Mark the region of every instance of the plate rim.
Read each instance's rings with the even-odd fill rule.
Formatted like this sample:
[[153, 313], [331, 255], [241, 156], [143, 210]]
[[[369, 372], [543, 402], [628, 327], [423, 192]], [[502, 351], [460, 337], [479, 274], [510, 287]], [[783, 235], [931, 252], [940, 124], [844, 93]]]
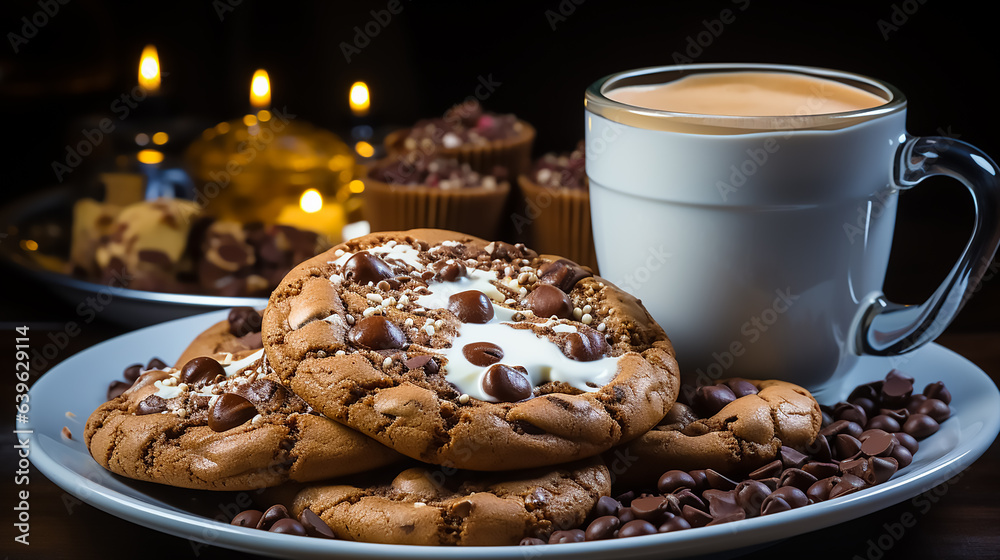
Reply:
[[[535, 556], [554, 558], [599, 558], [610, 552], [622, 558], [655, 554], [660, 558], [720, 552], [760, 545], [842, 523], [845, 508], [856, 518], [880, 510], [918, 495], [952, 478], [969, 466], [987, 450], [1000, 432], [1000, 414], [982, 417], [983, 428], [969, 439], [928, 465], [901, 478], [831, 501], [811, 505], [806, 509], [793, 510], [795, 517], [765, 516], [689, 531], [647, 536], [642, 539], [621, 539], [534, 547], [530, 554], [516, 546], [474, 547], [476, 556], [482, 558], [508, 559]], [[447, 547], [368, 543], [336, 540], [334, 545], [323, 539], [301, 539], [233, 526], [192, 513], [178, 513], [124, 494], [93, 481], [61, 464], [44, 451], [47, 444], [60, 444], [52, 435], [34, 431], [34, 423], [29, 423], [20, 429], [32, 430], [32, 464], [53, 483], [82, 501], [117, 517], [180, 538], [235, 550], [288, 558], [321, 558], [334, 554], [342, 558], [386, 558], [415, 557], [438, 560], [469, 557], [471, 547]], [[143, 328], [100, 342], [66, 359], [35, 381], [28, 392], [34, 405], [32, 418], [39, 413], [37, 395], [70, 371], [73, 364], [111, 345], [122, 344], [130, 338], [148, 336], [153, 331], [199, 325], [205, 327], [223, 318], [229, 311], [221, 310], [183, 318]], [[942, 359], [963, 363], [962, 371], [976, 382], [993, 389], [982, 397], [1000, 407], [1000, 391], [981, 368], [962, 356], [935, 343], [930, 343], [913, 353], [942, 353]], [[113, 476], [94, 461], [94, 468]]]

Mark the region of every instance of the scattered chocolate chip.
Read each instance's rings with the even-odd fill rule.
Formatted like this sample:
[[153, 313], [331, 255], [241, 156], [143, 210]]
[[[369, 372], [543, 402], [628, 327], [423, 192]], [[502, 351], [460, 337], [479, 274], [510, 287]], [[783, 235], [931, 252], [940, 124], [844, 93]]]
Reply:
[[497, 363], [502, 360], [504, 353], [501, 347], [491, 342], [474, 342], [464, 346], [462, 350], [464, 356], [471, 364], [481, 367], [486, 367]]
[[[804, 492], [820, 478], [804, 469], [792, 468], [786, 470], [780, 475], [779, 482], [779, 487], [794, 487]], [[839, 466], [834, 464], [834, 469], [832, 474], [837, 474], [839, 471]]]
[[828, 478], [839, 473], [839, 464], [834, 462], [825, 462], [813, 461], [803, 465], [802, 470], [818, 479]]
[[594, 361], [602, 358], [609, 348], [604, 336], [599, 332], [588, 327], [580, 327], [578, 332], [567, 334], [562, 345], [563, 353], [571, 359], [578, 361]]
[[549, 539], [548, 543], [551, 544], [571, 543], [578, 542], [583, 542], [587, 539], [584, 531], [579, 529], [573, 529], [571, 530], [562, 530], [553, 532]]
[[242, 527], [256, 528], [264, 513], [259, 510], [252, 509], [243, 511], [236, 515], [231, 522], [232, 525]]
[[571, 318], [573, 315], [573, 305], [566, 293], [554, 286], [549, 284], [538, 284], [528, 295], [526, 299], [528, 308], [532, 311], [533, 314], [541, 318], [548, 318], [554, 316], [560, 318]]
[[144, 369], [144, 371], [153, 370], [162, 370], [167, 368], [169, 366], [164, 361], [154, 356], [147, 364]]
[[606, 515], [595, 518], [588, 526], [585, 531], [585, 539], [588, 541], [603, 540], [613, 538], [621, 525], [619, 518], [613, 515]]
[[695, 488], [697, 484], [693, 477], [687, 472], [679, 470], [668, 470], [659, 478], [657, 487], [660, 492], [664, 494], [672, 493], [681, 488], [687, 488], [691, 489]]
[[657, 527], [647, 521], [639, 519], [635, 519], [622, 525], [618, 532], [619, 539], [644, 535], [656, 534], [658, 531]]
[[484, 392], [501, 402], [515, 402], [529, 398], [532, 394], [532, 387], [527, 377], [525, 369], [519, 365], [517, 368], [498, 363], [491, 366], [483, 377], [482, 386]]
[[551, 284], [568, 294], [578, 282], [584, 278], [593, 276], [593, 274], [576, 263], [567, 259], [561, 259], [542, 265], [538, 270], [538, 277], [540, 282], [544, 284]]
[[951, 413], [949, 405], [943, 401], [935, 398], [927, 398], [914, 412], [914, 414], [924, 414], [932, 418], [939, 423], [949, 418]]
[[[131, 384], [137, 379], [144, 369], [142, 364], [136, 363], [126, 367], [123, 373], [123, 378]], [[148, 369], [153, 369], [151, 368], [145, 368]]]
[[867, 414], [863, 408], [860, 405], [843, 402], [837, 405], [834, 409], [834, 417], [840, 420], [845, 420], [856, 423], [863, 426], [867, 423]]
[[145, 415], [159, 413], [165, 411], [167, 408], [165, 399], [154, 394], [146, 397], [138, 403], [135, 415]]
[[425, 375], [436, 375], [440, 369], [438, 362], [429, 355], [418, 355], [409, 358], [403, 362], [407, 369], [411, 370], [423, 368]]
[[897, 441], [893, 435], [884, 431], [875, 429], [871, 429], [862, 434], [860, 451], [869, 457], [882, 456], [880, 457], [890, 456]]
[[783, 464], [787, 468], [799, 468], [803, 466], [809, 458], [806, 455], [788, 446], [781, 446], [779, 453], [780, 458]]
[[870, 419], [869, 423], [867, 425], [867, 429], [877, 429], [891, 433], [898, 432], [901, 430], [900, 422], [887, 415], [881, 414]]
[[899, 444], [906, 448], [911, 453], [916, 453], [919, 448], [919, 443], [914, 437], [907, 433], [903, 432], [898, 432], [893, 434]]
[[197, 388], [212, 383], [220, 376], [225, 377], [226, 373], [222, 365], [212, 357], [202, 356], [191, 359], [181, 368], [180, 381], [187, 384], [192, 387]]
[[874, 475], [875, 484], [880, 484], [889, 480], [895, 473], [899, 467], [897, 460], [891, 457], [876, 457], [869, 458], [870, 468]]
[[836, 456], [842, 460], [854, 457], [861, 451], [862, 445], [861, 441], [855, 437], [845, 434], [837, 434], [834, 439], [834, 448]]
[[758, 389], [754, 384], [744, 379], [735, 378], [727, 380], [725, 384], [731, 389], [737, 398], [745, 396], [758, 394]]
[[712, 521], [712, 516], [708, 513], [700, 509], [686, 505], [682, 509], [682, 517], [689, 523], [691, 527], [703, 527]]
[[299, 536], [306, 536], [306, 531], [302, 524], [296, 520], [291, 518], [283, 518], [274, 522], [268, 531], [276, 533], [296, 535]]
[[688, 529], [692, 527], [690, 523], [683, 517], [679, 515], [674, 515], [658, 527], [658, 533], [664, 533]]
[[620, 502], [609, 496], [601, 496], [598, 500], [594, 507], [593, 514], [598, 517], [605, 516], [613, 516], [617, 514], [618, 510], [622, 505]]
[[901, 374], [898, 370], [892, 370], [887, 375], [885, 381], [882, 386], [880, 395], [883, 406], [896, 408], [905, 406], [907, 400], [912, 393], [913, 387], [913, 379]]
[[259, 333], [261, 330], [262, 316], [258, 311], [251, 307], [234, 307], [230, 312], [228, 316], [229, 328], [229, 332], [238, 337], [242, 337], [252, 333]]
[[348, 332], [348, 338], [353, 345], [366, 349], [373, 350], [402, 349], [406, 343], [406, 336], [399, 327], [386, 318], [379, 314], [360, 319]]
[[761, 482], [754, 480], [744, 480], [738, 484], [735, 490], [736, 498], [737, 503], [743, 508], [747, 518], [755, 517], [759, 515], [764, 501], [771, 493], [771, 489]]
[[831, 488], [829, 494], [829, 499], [833, 499], [865, 488], [867, 484], [864, 480], [851, 474], [844, 474], [840, 477], [840, 481]]
[[264, 511], [256, 527], [257, 529], [268, 530], [278, 521], [282, 519], [291, 518], [285, 506], [280, 504], [276, 504]]
[[361, 251], [351, 256], [343, 265], [343, 276], [347, 281], [362, 285], [375, 284], [382, 280], [392, 278], [394, 274], [391, 267], [383, 260], [377, 256], [366, 251]]
[[923, 391], [923, 395], [930, 399], [937, 399], [945, 403], [950, 405], [952, 398], [950, 392], [945, 386], [943, 382], [939, 381], [927, 385]]
[[224, 393], [218, 397], [209, 413], [208, 425], [214, 432], [222, 432], [241, 425], [250, 420], [257, 414], [257, 410], [249, 400], [234, 393]]
[[698, 388], [695, 393], [693, 405], [694, 409], [701, 415], [705, 417], [711, 417], [720, 411], [728, 404], [736, 400], [737, 397], [731, 388], [725, 385], [706, 385]]
[[451, 295], [448, 300], [447, 309], [455, 315], [461, 322], [466, 323], [485, 324], [494, 318], [494, 309], [491, 301], [485, 294], [477, 290], [468, 290]]
[[131, 387], [132, 383], [129, 383], [117, 380], [111, 381], [107, 390], [106, 400], [111, 400], [119, 396]]
[[656, 523], [662, 522], [668, 509], [669, 502], [664, 496], [648, 496], [636, 499], [631, 502], [630, 506], [636, 518]]
[[908, 434], [919, 440], [924, 438], [938, 431], [940, 427], [939, 423], [930, 416], [926, 414], [921, 414], [917, 413], [910, 416], [906, 421], [902, 427], [903, 431]]

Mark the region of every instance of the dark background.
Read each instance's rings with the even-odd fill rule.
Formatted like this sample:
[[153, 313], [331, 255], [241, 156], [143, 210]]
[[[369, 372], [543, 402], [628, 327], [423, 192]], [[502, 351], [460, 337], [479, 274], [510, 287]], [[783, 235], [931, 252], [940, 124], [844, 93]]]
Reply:
[[[384, 12], [389, 2], [253, 2], [249, 0], [113, 2], [70, 0], [14, 54], [10, 33], [23, 34], [24, 20], [43, 9], [37, 1], [5, 2], [1, 9], [6, 43], [0, 46], [0, 105], [6, 145], [0, 203], [56, 182], [51, 162], [65, 158], [66, 145], [82, 140], [81, 115], [109, 114], [112, 102], [135, 87], [138, 57], [145, 43], [158, 46], [165, 97], [172, 114], [192, 116], [213, 123], [244, 114], [253, 69], [265, 67], [271, 75], [274, 106], [334, 131], [345, 131], [353, 124], [346, 99], [351, 82], [364, 79], [372, 89], [371, 123], [400, 126], [437, 113], [473, 94], [481, 78], [500, 84], [484, 103], [491, 110], [516, 113], [537, 127], [536, 152], [570, 149], [582, 135], [582, 91], [603, 75], [629, 68], [684, 62], [774, 62], [837, 68], [881, 78], [901, 88], [909, 96], [909, 132], [920, 135], [946, 135], [978, 145], [988, 153], [1000, 153], [993, 127], [996, 120], [992, 105], [998, 46], [994, 21], [971, 1], [870, 0], [863, 2], [778, 2], [758, 0], [683, 2], [627, 2], [552, 0], [529, 2], [422, 2], [399, 0], [400, 14]], [[886, 291], [896, 301], [915, 303], [930, 294], [952, 265], [971, 231], [971, 200], [963, 187], [951, 180], [933, 179], [901, 197], [899, 222]], [[1000, 323], [990, 311], [1000, 304], [1000, 281], [987, 281], [952, 328], [996, 328]], [[708, 31], [726, 8], [736, 17], [707, 42]], [[34, 313], [58, 319], [62, 309], [43, 304]], [[391, 17], [385, 25], [377, 24], [372, 10]], [[360, 47], [347, 62], [344, 51], [347, 44]], [[2, 319], [39, 319], [2, 312]], [[374, 37], [356, 37], [367, 27], [378, 32]]]

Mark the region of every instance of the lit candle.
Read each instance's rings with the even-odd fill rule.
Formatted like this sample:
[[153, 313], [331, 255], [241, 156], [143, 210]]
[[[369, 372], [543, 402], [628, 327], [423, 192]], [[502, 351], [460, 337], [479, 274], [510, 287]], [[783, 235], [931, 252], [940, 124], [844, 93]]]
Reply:
[[368, 114], [370, 107], [370, 93], [367, 84], [359, 80], [353, 84], [350, 90], [349, 97], [350, 108], [353, 114], [358, 117], [362, 117]]
[[257, 69], [253, 75], [251, 83], [250, 102], [252, 107], [257, 110], [264, 110], [269, 108], [271, 103], [271, 91], [268, 73], [262, 69]]
[[276, 221], [280, 224], [288, 225], [326, 235], [330, 240], [338, 240], [346, 223], [346, 218], [343, 208], [338, 204], [325, 204], [321, 194], [317, 189], [311, 188], [303, 192], [297, 205], [288, 205], [283, 208]]
[[138, 80], [139, 86], [146, 90], [147, 94], [155, 95], [159, 92], [161, 81], [161, 75], [158, 54], [155, 46], [150, 44], [145, 46], [141, 54], [138, 75]]

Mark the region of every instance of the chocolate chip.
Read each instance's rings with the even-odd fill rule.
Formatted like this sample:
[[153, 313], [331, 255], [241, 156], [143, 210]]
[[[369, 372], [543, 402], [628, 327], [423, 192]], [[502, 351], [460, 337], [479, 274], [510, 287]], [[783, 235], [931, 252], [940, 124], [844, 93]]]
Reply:
[[552, 498], [552, 493], [538, 486], [532, 493], [524, 497], [525, 506], [528, 511], [534, 511], [543, 508], [549, 503]]
[[916, 453], [919, 448], [919, 443], [914, 437], [907, 433], [903, 432], [898, 432], [893, 434], [896, 439], [897, 443], [903, 446], [911, 453]]
[[477, 290], [468, 290], [451, 295], [448, 300], [447, 309], [455, 315], [461, 322], [466, 323], [485, 324], [494, 318], [494, 309], [491, 301], [485, 294]]
[[288, 534], [300, 536], [306, 536], [306, 531], [302, 524], [296, 520], [291, 518], [284, 518], [276, 521], [268, 530], [275, 533]]
[[569, 293], [578, 282], [584, 278], [593, 276], [593, 274], [576, 263], [567, 259], [561, 259], [542, 265], [538, 270], [538, 277], [540, 282], [544, 284], [551, 284], [558, 288], [564, 292]]
[[229, 328], [229, 332], [238, 337], [242, 337], [248, 334], [260, 332], [262, 320], [261, 314], [251, 307], [234, 307], [230, 312], [228, 316]]
[[906, 408], [890, 409], [883, 408], [879, 410], [879, 414], [890, 418], [901, 424], [903, 424], [910, 415], [910, 411]]
[[896, 460], [899, 468], [903, 468], [909, 465], [913, 459], [913, 452], [908, 449], [905, 445], [900, 444], [895, 446], [892, 451], [891, 457]]
[[639, 519], [635, 519], [622, 525], [618, 532], [618, 538], [626, 538], [644, 535], [656, 534], [658, 532], [657, 527], [647, 521]]
[[698, 419], [698, 417], [688, 405], [681, 403], [675, 402], [668, 412], [661, 423], [661, 425], [675, 425], [683, 427]]
[[401, 349], [406, 345], [406, 337], [400, 328], [383, 316], [373, 315], [357, 321], [348, 333], [348, 338], [353, 345], [370, 350]]
[[490, 254], [491, 259], [500, 259], [509, 261], [516, 258], [522, 258], [523, 254], [521, 250], [516, 245], [501, 241], [494, 241], [485, 248]]
[[865, 488], [867, 485], [865, 481], [858, 477], [850, 474], [845, 474], [840, 477], [840, 481], [831, 488], [829, 495], [829, 499], [833, 499]]
[[736, 493], [732, 490], [725, 490], [709, 489], [702, 492], [702, 497], [708, 501], [709, 511], [714, 518], [719, 518], [728, 516], [735, 513], [745, 515], [745, 513], [737, 501]]
[[688, 521], [682, 516], [677, 515], [672, 517], [658, 527], [658, 533], [666, 533], [681, 530], [689, 529], [692, 527]]
[[635, 520], [636, 516], [630, 507], [623, 507], [618, 510], [617, 516], [623, 524]]
[[889, 480], [899, 467], [898, 462], [893, 457], [872, 457], [869, 459], [870, 469], [874, 474], [875, 484], [880, 484]]
[[622, 504], [617, 500], [609, 496], [601, 496], [598, 500], [594, 507], [593, 514], [598, 517], [605, 516], [615, 516]]
[[606, 515], [595, 518], [587, 527], [585, 531], [585, 539], [588, 541], [603, 540], [613, 538], [621, 525], [620, 519], [613, 515]]
[[181, 368], [180, 381], [187, 384], [192, 387], [198, 388], [215, 381], [218, 376], [225, 377], [226, 373], [222, 365], [212, 357], [202, 356], [191, 359]]
[[138, 403], [135, 415], [145, 415], [163, 412], [167, 409], [167, 404], [165, 399], [154, 394], [146, 397]]
[[834, 462], [828, 462], [812, 461], [804, 464], [801, 470], [818, 479], [828, 478], [839, 473], [839, 464]]
[[860, 451], [870, 457], [878, 456], [883, 457], [890, 456], [897, 441], [893, 435], [887, 432], [880, 430], [868, 430], [862, 434]]
[[631, 502], [630, 506], [636, 518], [652, 522], [653, 523], [659, 523], [663, 521], [668, 508], [669, 503], [667, 499], [662, 496], [647, 496], [636, 499]]
[[739, 483], [734, 491], [736, 496], [737, 503], [742, 507], [748, 519], [760, 515], [761, 508], [764, 501], [770, 494], [772, 490], [759, 481], [753, 480], [746, 480]]
[[891, 433], [898, 432], [901, 430], [900, 422], [887, 415], [881, 414], [871, 418], [866, 426], [867, 429], [877, 429]]
[[[793, 468], [791, 469], [786, 469], [781, 475], [779, 479], [779, 487], [794, 487], [804, 492], [820, 478], [803, 469]], [[837, 474], [839, 468], [836, 464], [832, 474]]]
[[711, 489], [722, 490], [730, 490], [735, 489], [738, 483], [731, 479], [712, 469], [706, 469], [705, 472], [707, 482]]
[[809, 458], [802, 453], [788, 446], [782, 446], [780, 449], [779, 454], [781, 461], [786, 468], [799, 468], [803, 466]]
[[841, 460], [852, 458], [860, 452], [863, 444], [855, 437], [845, 434], [837, 434], [834, 439], [834, 448], [837, 458]]
[[256, 528], [257, 525], [263, 515], [263, 512], [254, 509], [250, 509], [241, 512], [234, 517], [231, 522], [231, 525], [242, 527]]
[[568, 333], [564, 339], [562, 346], [563, 353], [571, 359], [578, 361], [593, 361], [603, 358], [609, 347], [602, 333], [588, 327], [579, 327], [578, 332], [572, 333]]
[[587, 539], [584, 531], [579, 529], [573, 529], [571, 530], [562, 530], [553, 532], [549, 539], [548, 543], [551, 544], [571, 543], [578, 542], [583, 542]]
[[280, 504], [276, 504], [267, 509], [262, 515], [262, 516], [256, 527], [257, 529], [268, 530], [278, 521], [282, 519], [291, 518], [286, 508]]
[[518, 369], [502, 364], [494, 364], [487, 371], [482, 380], [482, 388], [486, 394], [491, 396], [501, 402], [516, 402], [529, 398], [532, 394], [532, 387], [522, 366], [517, 366]]
[[404, 364], [408, 370], [423, 368], [425, 375], [436, 375], [439, 371], [440, 368], [438, 362], [429, 355], [419, 355], [408, 358], [404, 363]]
[[162, 370], [167, 368], [168, 366], [164, 361], [154, 356], [147, 364], [144, 369], [144, 371], [153, 370]]
[[659, 491], [665, 494], [672, 493], [681, 488], [687, 488], [694, 489], [696, 486], [696, 482], [693, 477], [685, 471], [677, 470], [670, 470], [663, 473], [659, 479], [657, 486]]
[[571, 318], [573, 315], [573, 305], [566, 293], [554, 286], [549, 284], [540, 284], [527, 295], [527, 306], [537, 317], [544, 318], [555, 316], [559, 318]]
[[488, 342], [474, 342], [464, 346], [462, 350], [464, 356], [471, 364], [481, 367], [486, 367], [497, 363], [501, 361], [504, 355], [502, 348], [495, 344]]
[[383, 260], [377, 256], [366, 251], [361, 251], [351, 256], [343, 265], [343, 276], [347, 281], [362, 285], [366, 285], [370, 283], [375, 284], [382, 280], [392, 278], [394, 274], [390, 266]]
[[857, 423], [862, 426], [867, 425], [867, 414], [863, 408], [860, 405], [843, 402], [835, 406], [834, 411], [834, 417], [839, 420], [845, 420]]
[[142, 372], [144, 368], [141, 364], [136, 363], [126, 367], [123, 373], [123, 378], [131, 384], [137, 379]]
[[257, 410], [249, 400], [234, 393], [224, 393], [218, 397], [209, 413], [208, 424], [211, 429], [216, 432], [223, 432], [241, 425], [250, 420], [257, 414]]
[[841, 470], [844, 475], [850, 474], [862, 479], [868, 485], [875, 485], [875, 474], [867, 458], [862, 457], [841, 462]]
[[454, 259], [442, 259], [431, 264], [431, 268], [435, 273], [433, 278], [440, 282], [453, 282], [467, 276], [467, 268], [460, 260]]
[[808, 505], [809, 501], [807, 496], [803, 490], [794, 486], [784, 486], [777, 489], [770, 495], [772, 496], [783, 499], [794, 508], [802, 507]]
[[938, 399], [945, 403], [950, 405], [952, 398], [949, 390], [945, 386], [943, 382], [939, 381], [927, 385], [923, 391], [923, 395], [930, 399]]
[[758, 389], [754, 384], [744, 379], [734, 378], [726, 381], [725, 383], [733, 392], [737, 398], [758, 394]]
[[845, 433], [852, 436], [857, 437], [864, 431], [863, 427], [856, 423], [845, 420], [836, 420], [820, 430], [820, 435], [831, 437], [841, 433]]
[[882, 406], [895, 408], [905, 406], [907, 400], [912, 393], [913, 387], [913, 379], [901, 374], [898, 370], [892, 370], [887, 375], [885, 381], [882, 386], [880, 395]]
[[691, 527], [703, 527], [712, 521], [712, 516], [708, 513], [700, 509], [686, 505], [682, 509], [682, 517], [689, 523]]
[[943, 401], [935, 398], [929, 398], [916, 409], [915, 414], [925, 414], [929, 416], [939, 423], [949, 418], [951, 413], [949, 405]]
[[725, 385], [707, 385], [697, 388], [694, 398], [694, 407], [703, 417], [711, 417], [720, 411], [728, 404], [736, 400], [736, 396], [732, 389]]
[[817, 482], [810, 486], [806, 493], [809, 498], [812, 502], [820, 502], [828, 500], [833, 487], [837, 485], [840, 481], [840, 476], [831, 476], [818, 480]]
[[902, 427], [903, 431], [909, 434], [918, 440], [922, 439], [929, 436], [938, 431], [940, 427], [939, 423], [930, 416], [926, 414], [921, 414], [917, 413], [910, 416], [906, 421]]
[[919, 407], [924, 402], [928, 400], [928, 397], [922, 394], [913, 394], [908, 398], [906, 403], [905, 408], [909, 413], [915, 413]]
[[107, 390], [106, 400], [111, 400], [121, 395], [122, 393], [130, 388], [133, 384], [117, 380], [111, 381]]
[[829, 441], [826, 437], [819, 435], [807, 448], [807, 452], [811, 454], [815, 460], [822, 461], [830, 461], [833, 456]]

